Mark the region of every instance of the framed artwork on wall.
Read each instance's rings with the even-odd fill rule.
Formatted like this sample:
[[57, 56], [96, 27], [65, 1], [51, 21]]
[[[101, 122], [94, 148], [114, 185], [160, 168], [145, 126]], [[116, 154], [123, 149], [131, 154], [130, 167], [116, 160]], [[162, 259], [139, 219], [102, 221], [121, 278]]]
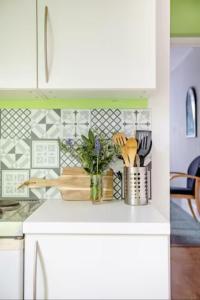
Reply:
[[186, 101], [186, 137], [192, 138], [197, 137], [197, 100], [195, 88], [191, 87], [190, 87], [187, 92]]

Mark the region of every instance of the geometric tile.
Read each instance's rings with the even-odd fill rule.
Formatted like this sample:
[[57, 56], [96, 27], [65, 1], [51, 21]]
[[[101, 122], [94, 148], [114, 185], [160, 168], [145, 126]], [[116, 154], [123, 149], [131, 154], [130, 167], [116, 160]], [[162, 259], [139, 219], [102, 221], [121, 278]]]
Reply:
[[59, 148], [58, 141], [46, 140], [39, 140], [35, 141], [36, 140], [32, 141], [32, 168], [59, 168]]
[[28, 109], [2, 109], [1, 112], [1, 138], [10, 138], [27, 139], [31, 138], [31, 127], [30, 123], [31, 119], [30, 117], [32, 112]]
[[81, 136], [82, 135], [87, 135], [88, 131], [90, 127], [90, 111], [88, 110], [62, 110], [61, 112], [62, 132], [62, 138], [64, 139], [73, 138], [73, 139]]
[[[48, 196], [50, 199], [50, 195], [53, 197], [57, 196], [58, 199], [60, 196], [59, 190], [54, 187], [48, 187], [50, 188], [45, 187], [43, 188], [32, 188], [31, 190], [31, 194], [35, 196], [38, 199], [47, 199]], [[30, 174], [30, 178], [36, 177], [37, 178], [49, 179], [53, 179], [58, 177], [60, 173], [60, 170], [58, 169], [31, 169]]]
[[18, 189], [17, 188], [22, 182], [29, 179], [29, 170], [3, 170], [2, 173], [2, 197], [29, 197], [29, 191], [27, 187], [22, 188]]
[[70, 153], [63, 152], [61, 149], [60, 156], [60, 166], [61, 168], [66, 167], [79, 167], [82, 165], [73, 157], [72, 157]]
[[66, 153], [62, 151], [61, 150], [60, 157], [60, 166], [61, 168], [66, 167], [79, 167], [82, 165], [73, 157], [72, 157], [70, 153]]
[[[60, 151], [60, 166], [61, 168], [66, 167], [80, 167], [81, 165], [70, 153], [65, 151], [62, 148]], [[73, 140], [75, 146], [77, 146], [77, 144], [78, 144], [80, 140]], [[66, 140], [61, 141], [65, 144], [66, 144]]]
[[57, 178], [60, 174], [60, 170], [59, 168], [57, 169], [31, 169], [30, 172], [30, 177], [34, 177], [46, 179], [53, 179]]
[[139, 112], [137, 118], [137, 130], [151, 130], [151, 110], [147, 109], [145, 110], [139, 110]]
[[118, 200], [122, 199], [122, 183], [120, 179], [119, 179], [117, 175], [114, 174], [113, 177], [113, 198]]
[[131, 109], [133, 110], [123, 110], [122, 113], [123, 130], [127, 136], [131, 136], [135, 135], [135, 131], [138, 130], [150, 130], [151, 128], [151, 112], [149, 109], [143, 110], [135, 110]]
[[2, 171], [0, 171], [0, 197], [2, 194]]
[[62, 199], [61, 193], [60, 192], [57, 188], [51, 187], [52, 188], [48, 188], [46, 191], [45, 195], [45, 199]]
[[0, 142], [0, 157], [1, 165], [2, 169], [29, 169], [30, 167], [30, 140], [6, 139], [1, 139]]
[[96, 130], [97, 131], [102, 133], [108, 138], [112, 138], [113, 134], [116, 132], [121, 131], [122, 125], [121, 111], [118, 109], [95, 109], [91, 111], [91, 128]]
[[[136, 129], [141, 130], [151, 130], [151, 110], [147, 109], [95, 109], [91, 110], [59, 109], [1, 109], [0, 114], [0, 167], [3, 171], [0, 171], [0, 177], [2, 172], [2, 194], [6, 197], [30, 197], [35, 199], [50, 198], [60, 198], [61, 196], [57, 188], [22, 189], [17, 190], [15, 185], [29, 178], [29, 171], [31, 171], [31, 177], [56, 178], [60, 173], [60, 168], [65, 167], [72, 167], [76, 166], [80, 167], [80, 164], [71, 154], [59, 149], [58, 138], [62, 139], [64, 143], [68, 138], [72, 138], [75, 144], [79, 144], [81, 135], [87, 135], [88, 131], [90, 127], [98, 132], [103, 132], [107, 138], [111, 138], [114, 132], [123, 131], [129, 136], [133, 135]], [[115, 174], [113, 177], [113, 197], [116, 199], [121, 199], [121, 181]], [[151, 163], [151, 152], [145, 160], [145, 165]]]
[[30, 197], [33, 199], [45, 199], [46, 192], [46, 188], [31, 188], [30, 191]]
[[39, 110], [31, 110], [31, 135], [33, 139], [53, 139], [60, 138], [61, 136], [62, 129], [61, 124], [61, 119], [60, 117], [61, 113], [60, 109], [55, 109], [49, 110], [41, 109]]

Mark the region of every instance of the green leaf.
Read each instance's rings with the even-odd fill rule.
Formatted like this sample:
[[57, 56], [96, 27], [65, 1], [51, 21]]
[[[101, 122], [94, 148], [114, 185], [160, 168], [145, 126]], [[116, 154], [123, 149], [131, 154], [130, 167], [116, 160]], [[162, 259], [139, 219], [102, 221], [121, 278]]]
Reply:
[[95, 136], [92, 130], [90, 129], [89, 128], [88, 137], [92, 145], [94, 145], [95, 141]]
[[[81, 138], [81, 142], [77, 144], [72, 147], [68, 145], [66, 145], [65, 141], [60, 141], [59, 139], [59, 144], [61, 149], [63, 152], [67, 152], [78, 160], [86, 171], [87, 173], [92, 174], [101, 173], [105, 171], [108, 167], [109, 164], [113, 159], [116, 155], [119, 149], [116, 148], [111, 141], [112, 140], [107, 139], [101, 132], [101, 134], [97, 134], [95, 133], [90, 129], [87, 136], [82, 135]], [[98, 136], [98, 138], [101, 144], [101, 150], [98, 156], [98, 162], [97, 159], [96, 152], [94, 152], [95, 140], [96, 136]]]
[[84, 143], [88, 144], [89, 141], [87, 137], [83, 135], [81, 135], [81, 137]]

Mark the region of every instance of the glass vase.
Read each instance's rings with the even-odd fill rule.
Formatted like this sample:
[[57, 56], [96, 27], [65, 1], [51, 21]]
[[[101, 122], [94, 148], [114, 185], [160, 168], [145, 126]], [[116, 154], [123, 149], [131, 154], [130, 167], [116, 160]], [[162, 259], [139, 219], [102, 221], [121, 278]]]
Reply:
[[103, 200], [103, 192], [102, 175], [100, 174], [91, 174], [90, 177], [90, 198], [93, 202], [94, 203], [101, 203]]

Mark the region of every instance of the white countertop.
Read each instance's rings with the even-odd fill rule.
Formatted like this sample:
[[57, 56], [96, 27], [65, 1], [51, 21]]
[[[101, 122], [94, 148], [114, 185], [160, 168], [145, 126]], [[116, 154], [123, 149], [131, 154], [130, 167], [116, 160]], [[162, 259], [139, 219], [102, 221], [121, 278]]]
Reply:
[[151, 205], [134, 207], [127, 205], [122, 201], [116, 201], [104, 202], [101, 204], [96, 205], [89, 201], [66, 201], [55, 199], [48, 200], [31, 215], [23, 224], [23, 232], [26, 234], [101, 234], [145, 234], [168, 235], [170, 232], [170, 223]]

